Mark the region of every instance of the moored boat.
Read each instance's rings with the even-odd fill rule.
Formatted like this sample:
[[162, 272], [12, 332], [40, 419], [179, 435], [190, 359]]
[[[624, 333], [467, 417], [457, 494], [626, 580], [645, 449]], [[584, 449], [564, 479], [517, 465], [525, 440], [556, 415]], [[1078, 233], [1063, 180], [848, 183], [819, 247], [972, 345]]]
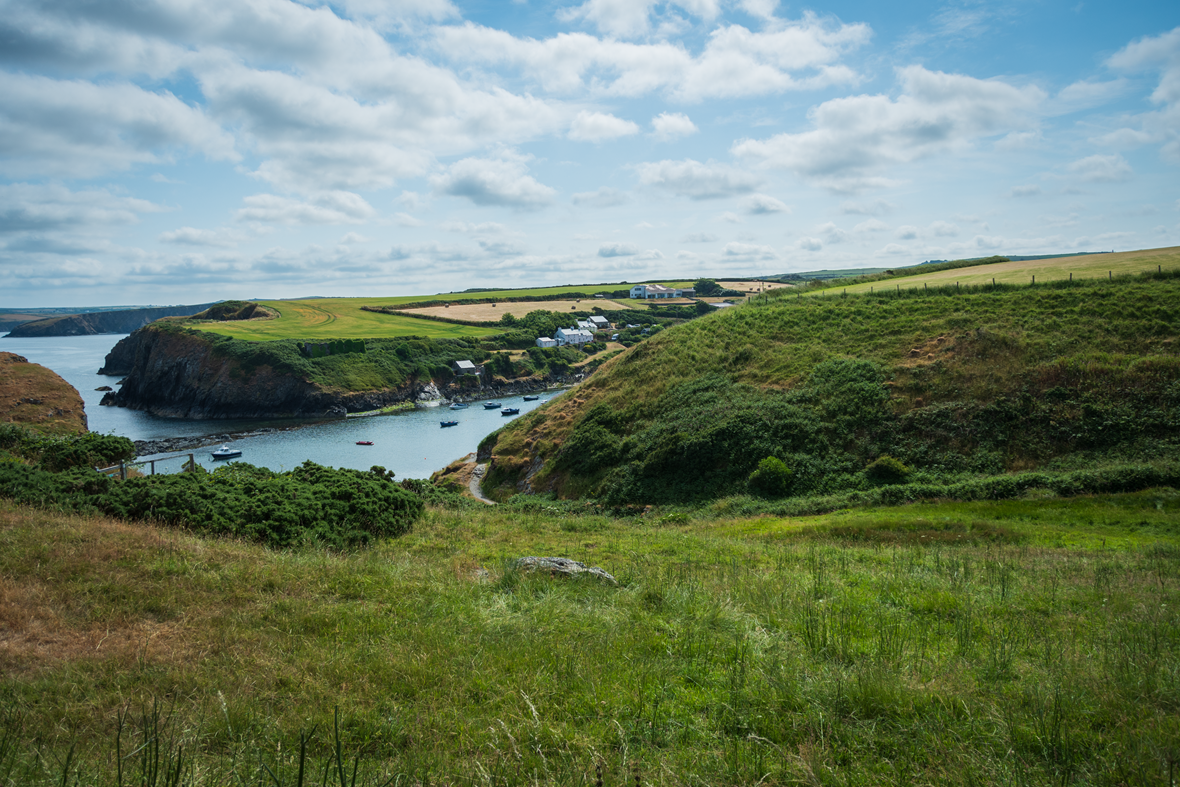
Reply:
[[500, 413], [504, 416], [516, 415], [520, 413], [519, 408], [503, 408]]
[[527, 395], [523, 397], [523, 401], [535, 401], [539, 399], [539, 395]]
[[238, 449], [232, 449], [227, 444], [213, 451], [211, 455], [214, 460], [228, 459], [242, 456], [242, 451]]
[[468, 408], [468, 404], [461, 402], [452, 402], [449, 407], [450, 410], [460, 410]]
[[484, 402], [483, 407], [488, 410], [501, 408], [502, 404], [499, 402]]
[[459, 423], [455, 419], [450, 421], [440, 421], [440, 427], [450, 427], [455, 426]]
[[359, 440], [361, 441], [356, 441], [356, 444], [359, 445], [371, 446], [374, 444], [373, 441], [367, 440]]

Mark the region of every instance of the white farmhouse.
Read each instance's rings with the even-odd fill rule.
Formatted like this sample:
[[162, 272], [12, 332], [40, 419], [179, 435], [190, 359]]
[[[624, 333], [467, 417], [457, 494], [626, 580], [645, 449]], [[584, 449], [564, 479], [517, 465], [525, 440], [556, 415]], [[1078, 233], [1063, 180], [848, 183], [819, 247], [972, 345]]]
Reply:
[[558, 346], [573, 345], [578, 346], [592, 342], [595, 339], [592, 332], [573, 327], [571, 328], [559, 328], [554, 335]]
[[683, 296], [684, 290], [656, 284], [647, 284], [645, 285], [637, 285], [631, 288], [630, 293], [630, 298], [635, 299], [653, 299], [678, 298]]
[[540, 337], [536, 339], [536, 346], [546, 348], [555, 347], [559, 346], [557, 340], [547, 337]]

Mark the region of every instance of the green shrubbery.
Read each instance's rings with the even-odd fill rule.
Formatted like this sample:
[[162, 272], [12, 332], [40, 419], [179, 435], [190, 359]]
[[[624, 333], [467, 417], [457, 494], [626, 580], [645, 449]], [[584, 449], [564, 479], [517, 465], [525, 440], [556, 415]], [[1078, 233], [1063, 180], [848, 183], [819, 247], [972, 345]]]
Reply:
[[790, 489], [792, 474], [790, 470], [782, 460], [774, 456], [770, 456], [763, 459], [748, 479], [748, 488], [755, 494], [766, 497], [781, 497], [787, 494]]
[[327, 468], [308, 461], [291, 472], [279, 473], [240, 462], [222, 466], [209, 475], [203, 471], [116, 480], [81, 467], [55, 473], [33, 466], [10, 463], [0, 464], [0, 484], [5, 496], [22, 503], [81, 513], [92, 513], [181, 527], [203, 534], [235, 536], [279, 548], [315, 543], [337, 548], [363, 546], [378, 538], [396, 536], [408, 531], [424, 508], [422, 500], [379, 473]]
[[77, 467], [87, 467], [108, 466], [135, 456], [134, 443], [127, 438], [90, 432], [84, 434], [57, 437], [43, 435], [12, 424], [0, 424], [0, 449], [27, 460], [37, 462], [48, 470], [56, 471]]

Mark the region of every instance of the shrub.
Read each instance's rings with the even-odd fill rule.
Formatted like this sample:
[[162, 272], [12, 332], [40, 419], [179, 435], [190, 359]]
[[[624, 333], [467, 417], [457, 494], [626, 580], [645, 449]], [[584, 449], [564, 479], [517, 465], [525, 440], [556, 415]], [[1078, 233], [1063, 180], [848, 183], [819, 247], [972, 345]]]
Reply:
[[892, 456], [884, 455], [869, 464], [865, 469], [865, 473], [868, 478], [876, 483], [889, 484], [902, 483], [912, 472], [910, 468]]
[[782, 460], [773, 456], [768, 456], [759, 462], [758, 466], [748, 478], [748, 487], [752, 493], [765, 497], [782, 497], [789, 491], [793, 474]]

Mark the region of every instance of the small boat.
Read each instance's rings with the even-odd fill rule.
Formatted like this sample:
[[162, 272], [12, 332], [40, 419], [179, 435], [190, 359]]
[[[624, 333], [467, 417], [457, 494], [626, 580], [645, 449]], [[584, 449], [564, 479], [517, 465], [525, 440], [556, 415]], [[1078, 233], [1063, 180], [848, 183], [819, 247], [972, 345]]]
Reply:
[[503, 408], [500, 413], [504, 416], [519, 415], [519, 408]]
[[484, 402], [483, 407], [488, 410], [500, 408], [502, 407], [502, 404], [498, 402]]
[[237, 449], [232, 449], [227, 445], [223, 445], [221, 448], [217, 449], [212, 452], [212, 458], [215, 460], [228, 459], [242, 456], [242, 451]]
[[371, 446], [374, 444], [373, 441], [367, 440], [363, 440], [359, 441], [356, 441], [356, 444], [359, 445]]
[[468, 404], [460, 402], [455, 402], [449, 405], [449, 410], [462, 410], [468, 408]]
[[458, 420], [452, 420], [450, 421], [440, 421], [440, 427], [452, 427], [458, 424]]
[[527, 395], [523, 397], [523, 401], [535, 401], [539, 399], [539, 395]]

